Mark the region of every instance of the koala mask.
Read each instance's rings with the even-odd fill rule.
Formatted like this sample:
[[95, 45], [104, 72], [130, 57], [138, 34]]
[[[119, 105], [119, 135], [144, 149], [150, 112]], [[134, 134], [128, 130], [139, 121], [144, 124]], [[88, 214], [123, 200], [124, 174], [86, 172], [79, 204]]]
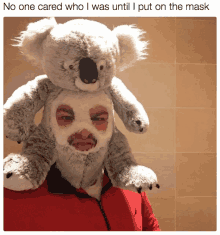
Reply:
[[51, 121], [52, 129], [54, 133], [56, 140], [58, 144], [64, 147], [70, 148], [73, 153], [82, 153], [87, 154], [96, 152], [102, 147], [106, 147], [112, 135], [114, 119], [113, 116], [113, 106], [112, 102], [104, 92], [92, 93], [88, 94], [76, 93], [75, 94], [69, 91], [65, 91], [59, 95], [52, 105], [51, 112]]
[[57, 167], [61, 170], [64, 177], [76, 188], [84, 188], [93, 184], [95, 179], [97, 179], [103, 167], [105, 156], [109, 142], [112, 136], [114, 126], [113, 105], [107, 94], [103, 91], [92, 93], [75, 93], [66, 90], [61, 92], [53, 102], [47, 106], [46, 111], [50, 113], [50, 117], [47, 121], [47, 124], [50, 125], [51, 129], [56, 140], [57, 158]]

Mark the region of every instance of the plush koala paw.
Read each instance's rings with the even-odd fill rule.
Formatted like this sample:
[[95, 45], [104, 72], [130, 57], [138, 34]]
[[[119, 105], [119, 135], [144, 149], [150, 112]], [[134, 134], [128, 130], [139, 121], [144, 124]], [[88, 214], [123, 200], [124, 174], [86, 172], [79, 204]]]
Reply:
[[144, 123], [144, 122], [139, 119], [135, 119], [137, 120], [134, 120], [134, 126], [136, 126], [136, 128], [135, 128], [138, 132], [139, 133], [145, 133], [147, 131], [148, 127], [148, 125]]
[[4, 187], [11, 190], [17, 191], [28, 190], [33, 188], [33, 186], [31, 182], [23, 176], [15, 173], [9, 172], [8, 173], [4, 173]]
[[33, 185], [28, 178], [29, 177], [26, 177], [25, 171], [23, 167], [26, 163], [24, 158], [22, 158], [22, 156], [18, 154], [10, 154], [3, 160], [4, 166], [3, 172], [4, 176], [4, 187], [10, 189], [10, 190], [19, 191], [33, 189], [34, 187]]
[[155, 187], [160, 188], [160, 186], [158, 183], [157, 177], [155, 173], [149, 168], [143, 166], [137, 165], [139, 166], [133, 166], [129, 168], [127, 168], [120, 174], [119, 178], [122, 183], [123, 181], [123, 188], [126, 189], [136, 192], [141, 193], [141, 192], [149, 189], [150, 191], [155, 185]]
[[146, 132], [148, 130], [149, 124], [149, 120], [146, 118], [144, 119], [137, 116], [134, 117], [134, 115], [132, 111], [128, 111], [126, 112], [127, 120], [128, 120], [126, 124], [126, 128], [130, 131], [136, 133], [142, 134]]

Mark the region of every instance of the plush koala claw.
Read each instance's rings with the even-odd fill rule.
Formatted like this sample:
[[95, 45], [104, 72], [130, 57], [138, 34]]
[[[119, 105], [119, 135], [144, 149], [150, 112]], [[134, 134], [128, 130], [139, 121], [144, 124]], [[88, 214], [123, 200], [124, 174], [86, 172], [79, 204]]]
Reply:
[[139, 120], [137, 120], [136, 123], [140, 126], [141, 125], [141, 121]]
[[137, 119], [138, 120], [134, 120], [133, 124], [135, 128], [139, 133], [144, 132], [146, 132], [147, 129], [143, 122], [141, 120]]
[[140, 193], [143, 191], [148, 190], [152, 190], [155, 185], [158, 189], [159, 188], [159, 184], [157, 182], [157, 177], [155, 173], [149, 168], [142, 166], [138, 165], [136, 166], [132, 166], [125, 169], [120, 175], [119, 181], [123, 183], [122, 188], [130, 190], [136, 192]]
[[[142, 187], [138, 187], [140, 188], [137, 188], [137, 192], [140, 194], [142, 191]], [[152, 190], [153, 186], [151, 183], [148, 188], [150, 189], [148, 190]], [[159, 184], [154, 185], [157, 186], [155, 187], [159, 189], [160, 187], [160, 185]]]
[[142, 191], [142, 187], [138, 187], [140, 188], [137, 188], [137, 192], [140, 194]]
[[21, 144], [21, 141], [17, 141], [18, 144]]
[[9, 178], [14, 174], [10, 172], [6, 174], [6, 178]]
[[131, 120], [128, 122], [128, 130], [129, 130], [136, 133], [140, 133], [142, 134], [146, 132], [148, 128], [148, 126], [143, 120], [142, 122], [139, 118], [135, 119], [137, 118], [133, 119], [129, 119]]
[[21, 175], [10, 172], [4, 174], [4, 187], [11, 190], [16, 191], [28, 190], [33, 188], [33, 186], [31, 182], [23, 176]]

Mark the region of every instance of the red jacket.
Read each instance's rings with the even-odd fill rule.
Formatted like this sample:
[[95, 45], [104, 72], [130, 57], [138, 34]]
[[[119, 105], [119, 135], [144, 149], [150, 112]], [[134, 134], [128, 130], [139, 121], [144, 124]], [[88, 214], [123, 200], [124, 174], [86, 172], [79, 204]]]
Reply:
[[158, 221], [154, 216], [152, 209], [145, 193], [138, 194], [127, 190], [123, 190], [112, 186], [108, 178], [105, 174], [103, 181], [104, 186], [101, 194], [101, 200], [99, 201], [94, 198], [89, 196], [83, 189], [76, 189], [69, 184], [66, 180], [62, 178], [59, 171], [54, 167], [49, 173], [47, 178], [41, 187], [35, 190], [21, 191], [18, 192], [5, 189], [4, 194], [4, 230], [7, 231], [104, 231], [108, 230], [117, 231], [139, 231], [143, 230], [154, 231], [160, 231]]

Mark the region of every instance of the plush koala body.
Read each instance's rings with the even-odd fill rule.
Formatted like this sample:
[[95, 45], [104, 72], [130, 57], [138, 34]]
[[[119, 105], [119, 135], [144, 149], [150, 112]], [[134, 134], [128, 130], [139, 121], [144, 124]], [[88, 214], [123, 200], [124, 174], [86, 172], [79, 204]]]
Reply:
[[[140, 31], [128, 26], [120, 26], [112, 31], [100, 23], [83, 20], [74, 20], [60, 25], [56, 23], [54, 19], [46, 19], [30, 24], [27, 31], [23, 32], [19, 40], [19, 46], [24, 54], [31, 60], [43, 67], [46, 74], [38, 77], [17, 89], [4, 105], [4, 124], [6, 136], [15, 141], [23, 141], [23, 149], [21, 154], [11, 154], [4, 159], [4, 186], [13, 190], [21, 190], [39, 187], [44, 180], [52, 164], [56, 162], [63, 176], [76, 188], [86, 188], [94, 184], [103, 168], [106, 168], [114, 186], [136, 191], [140, 188], [146, 189], [157, 182], [157, 178], [154, 172], [148, 168], [136, 164], [125, 136], [115, 127], [113, 115], [114, 109], [123, 121], [127, 129], [136, 133], [144, 133], [147, 129], [149, 123], [147, 115], [143, 107], [119, 79], [115, 77], [116, 69], [122, 70], [131, 65], [142, 57], [144, 45], [140, 40]], [[97, 141], [97, 145], [89, 151], [78, 151], [67, 142], [68, 138], [73, 133], [85, 127], [95, 134]], [[89, 125], [89, 117], [84, 120], [90, 108], [98, 104], [106, 107], [108, 111], [108, 126], [106, 131], [99, 132]], [[73, 123], [67, 127], [61, 128], [57, 125], [56, 112], [59, 105], [69, 105], [76, 114]], [[34, 115], [44, 106], [44, 112], [42, 122], [37, 127], [34, 123]]]

